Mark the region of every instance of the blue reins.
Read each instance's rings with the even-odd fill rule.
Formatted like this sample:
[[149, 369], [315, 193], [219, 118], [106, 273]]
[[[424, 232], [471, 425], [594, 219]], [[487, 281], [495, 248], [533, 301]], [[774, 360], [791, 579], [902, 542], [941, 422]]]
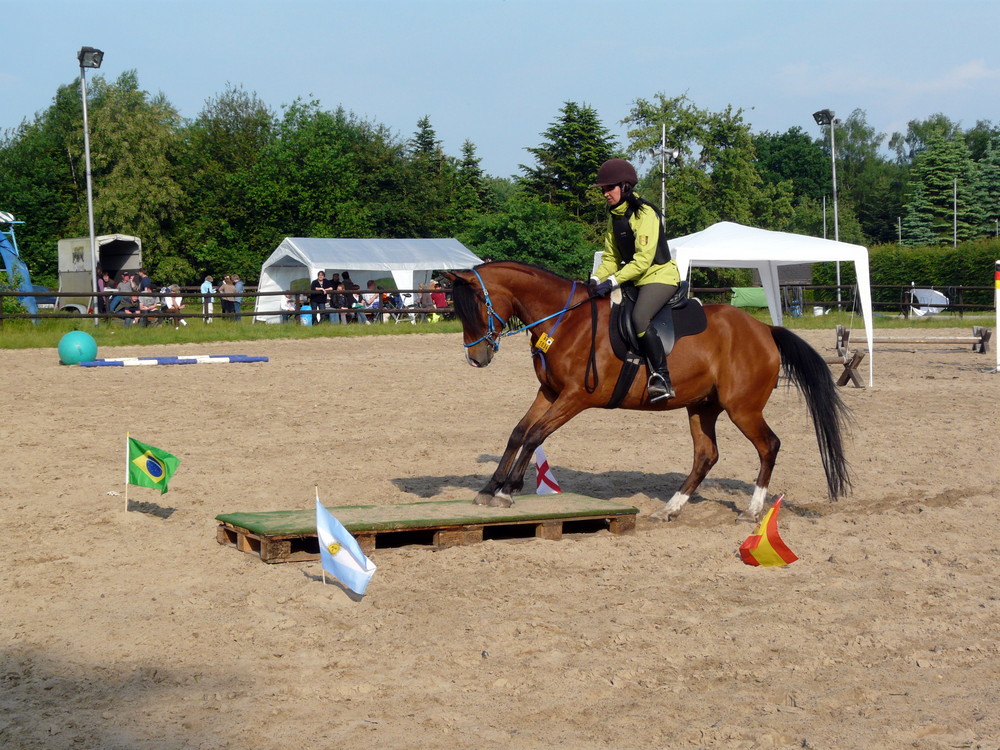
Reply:
[[[574, 305], [567, 305], [561, 310], [515, 329], [504, 331], [507, 322], [496, 313], [485, 283], [476, 269], [472, 269], [480, 283], [486, 303], [488, 329], [487, 333], [472, 343], [464, 344], [466, 348], [472, 347], [487, 339], [492, 346], [495, 353], [499, 351], [501, 338], [512, 335], [531, 328], [543, 322], [563, 315], [567, 312], [589, 301], [589, 297]], [[578, 284], [573, 280], [568, 300], [572, 298]], [[494, 317], [499, 323], [499, 329], [494, 330]]]

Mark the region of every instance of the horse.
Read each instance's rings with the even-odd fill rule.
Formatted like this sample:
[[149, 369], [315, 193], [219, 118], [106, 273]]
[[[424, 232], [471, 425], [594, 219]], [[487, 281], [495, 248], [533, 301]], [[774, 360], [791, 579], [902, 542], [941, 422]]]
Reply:
[[[617, 395], [618, 408], [658, 411], [686, 408], [694, 452], [693, 467], [679, 489], [651, 519], [673, 521], [719, 458], [715, 424], [723, 411], [757, 450], [760, 466], [749, 507], [738, 519], [757, 522], [762, 518], [768, 486], [781, 443], [761, 414], [777, 383], [781, 368], [803, 394], [814, 425], [830, 499], [846, 495], [852, 485], [842, 437], [852, 416], [838, 393], [825, 360], [807, 342], [786, 328], [764, 324], [738, 308], [724, 304], [705, 304], [706, 328], [700, 333], [679, 338], [667, 358], [676, 397], [651, 404], [646, 391], [646, 379], [641, 372], [623, 397]], [[535, 374], [541, 384], [531, 405], [513, 430], [495, 472], [474, 500], [475, 504], [508, 507], [523, 484], [525, 471], [536, 448], [561, 426], [586, 409], [608, 407], [615, 389], [616, 381], [625, 363], [614, 353], [608, 333], [612, 302], [591, 296], [586, 283], [574, 281], [533, 265], [509, 261], [497, 261], [443, 274], [451, 281], [454, 311], [462, 324], [467, 363], [478, 369], [490, 365], [504, 337], [523, 331], [531, 332]]]

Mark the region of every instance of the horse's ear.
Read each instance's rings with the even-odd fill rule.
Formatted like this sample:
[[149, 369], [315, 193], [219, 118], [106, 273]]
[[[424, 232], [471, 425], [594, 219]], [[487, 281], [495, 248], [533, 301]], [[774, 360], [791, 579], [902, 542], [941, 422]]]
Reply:
[[469, 274], [469, 271], [457, 271], [459, 272], [444, 271], [441, 275], [453, 284], [456, 282], [469, 283], [469, 279], [464, 274]]

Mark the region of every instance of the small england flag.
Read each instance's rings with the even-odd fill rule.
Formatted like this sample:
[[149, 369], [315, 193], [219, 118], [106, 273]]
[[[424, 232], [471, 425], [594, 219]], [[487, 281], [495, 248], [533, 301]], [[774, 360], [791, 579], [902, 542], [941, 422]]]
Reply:
[[561, 493], [561, 489], [550, 468], [549, 464], [541, 446], [535, 448], [536, 478], [536, 495]]

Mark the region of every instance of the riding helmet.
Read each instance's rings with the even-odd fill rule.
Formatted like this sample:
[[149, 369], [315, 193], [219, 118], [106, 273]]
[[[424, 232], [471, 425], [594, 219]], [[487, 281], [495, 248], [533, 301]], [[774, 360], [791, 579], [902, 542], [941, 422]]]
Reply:
[[626, 160], [618, 158], [614, 158], [604, 162], [599, 169], [594, 187], [600, 187], [611, 185], [627, 184], [634, 187], [638, 181], [637, 173], [633, 166]]

